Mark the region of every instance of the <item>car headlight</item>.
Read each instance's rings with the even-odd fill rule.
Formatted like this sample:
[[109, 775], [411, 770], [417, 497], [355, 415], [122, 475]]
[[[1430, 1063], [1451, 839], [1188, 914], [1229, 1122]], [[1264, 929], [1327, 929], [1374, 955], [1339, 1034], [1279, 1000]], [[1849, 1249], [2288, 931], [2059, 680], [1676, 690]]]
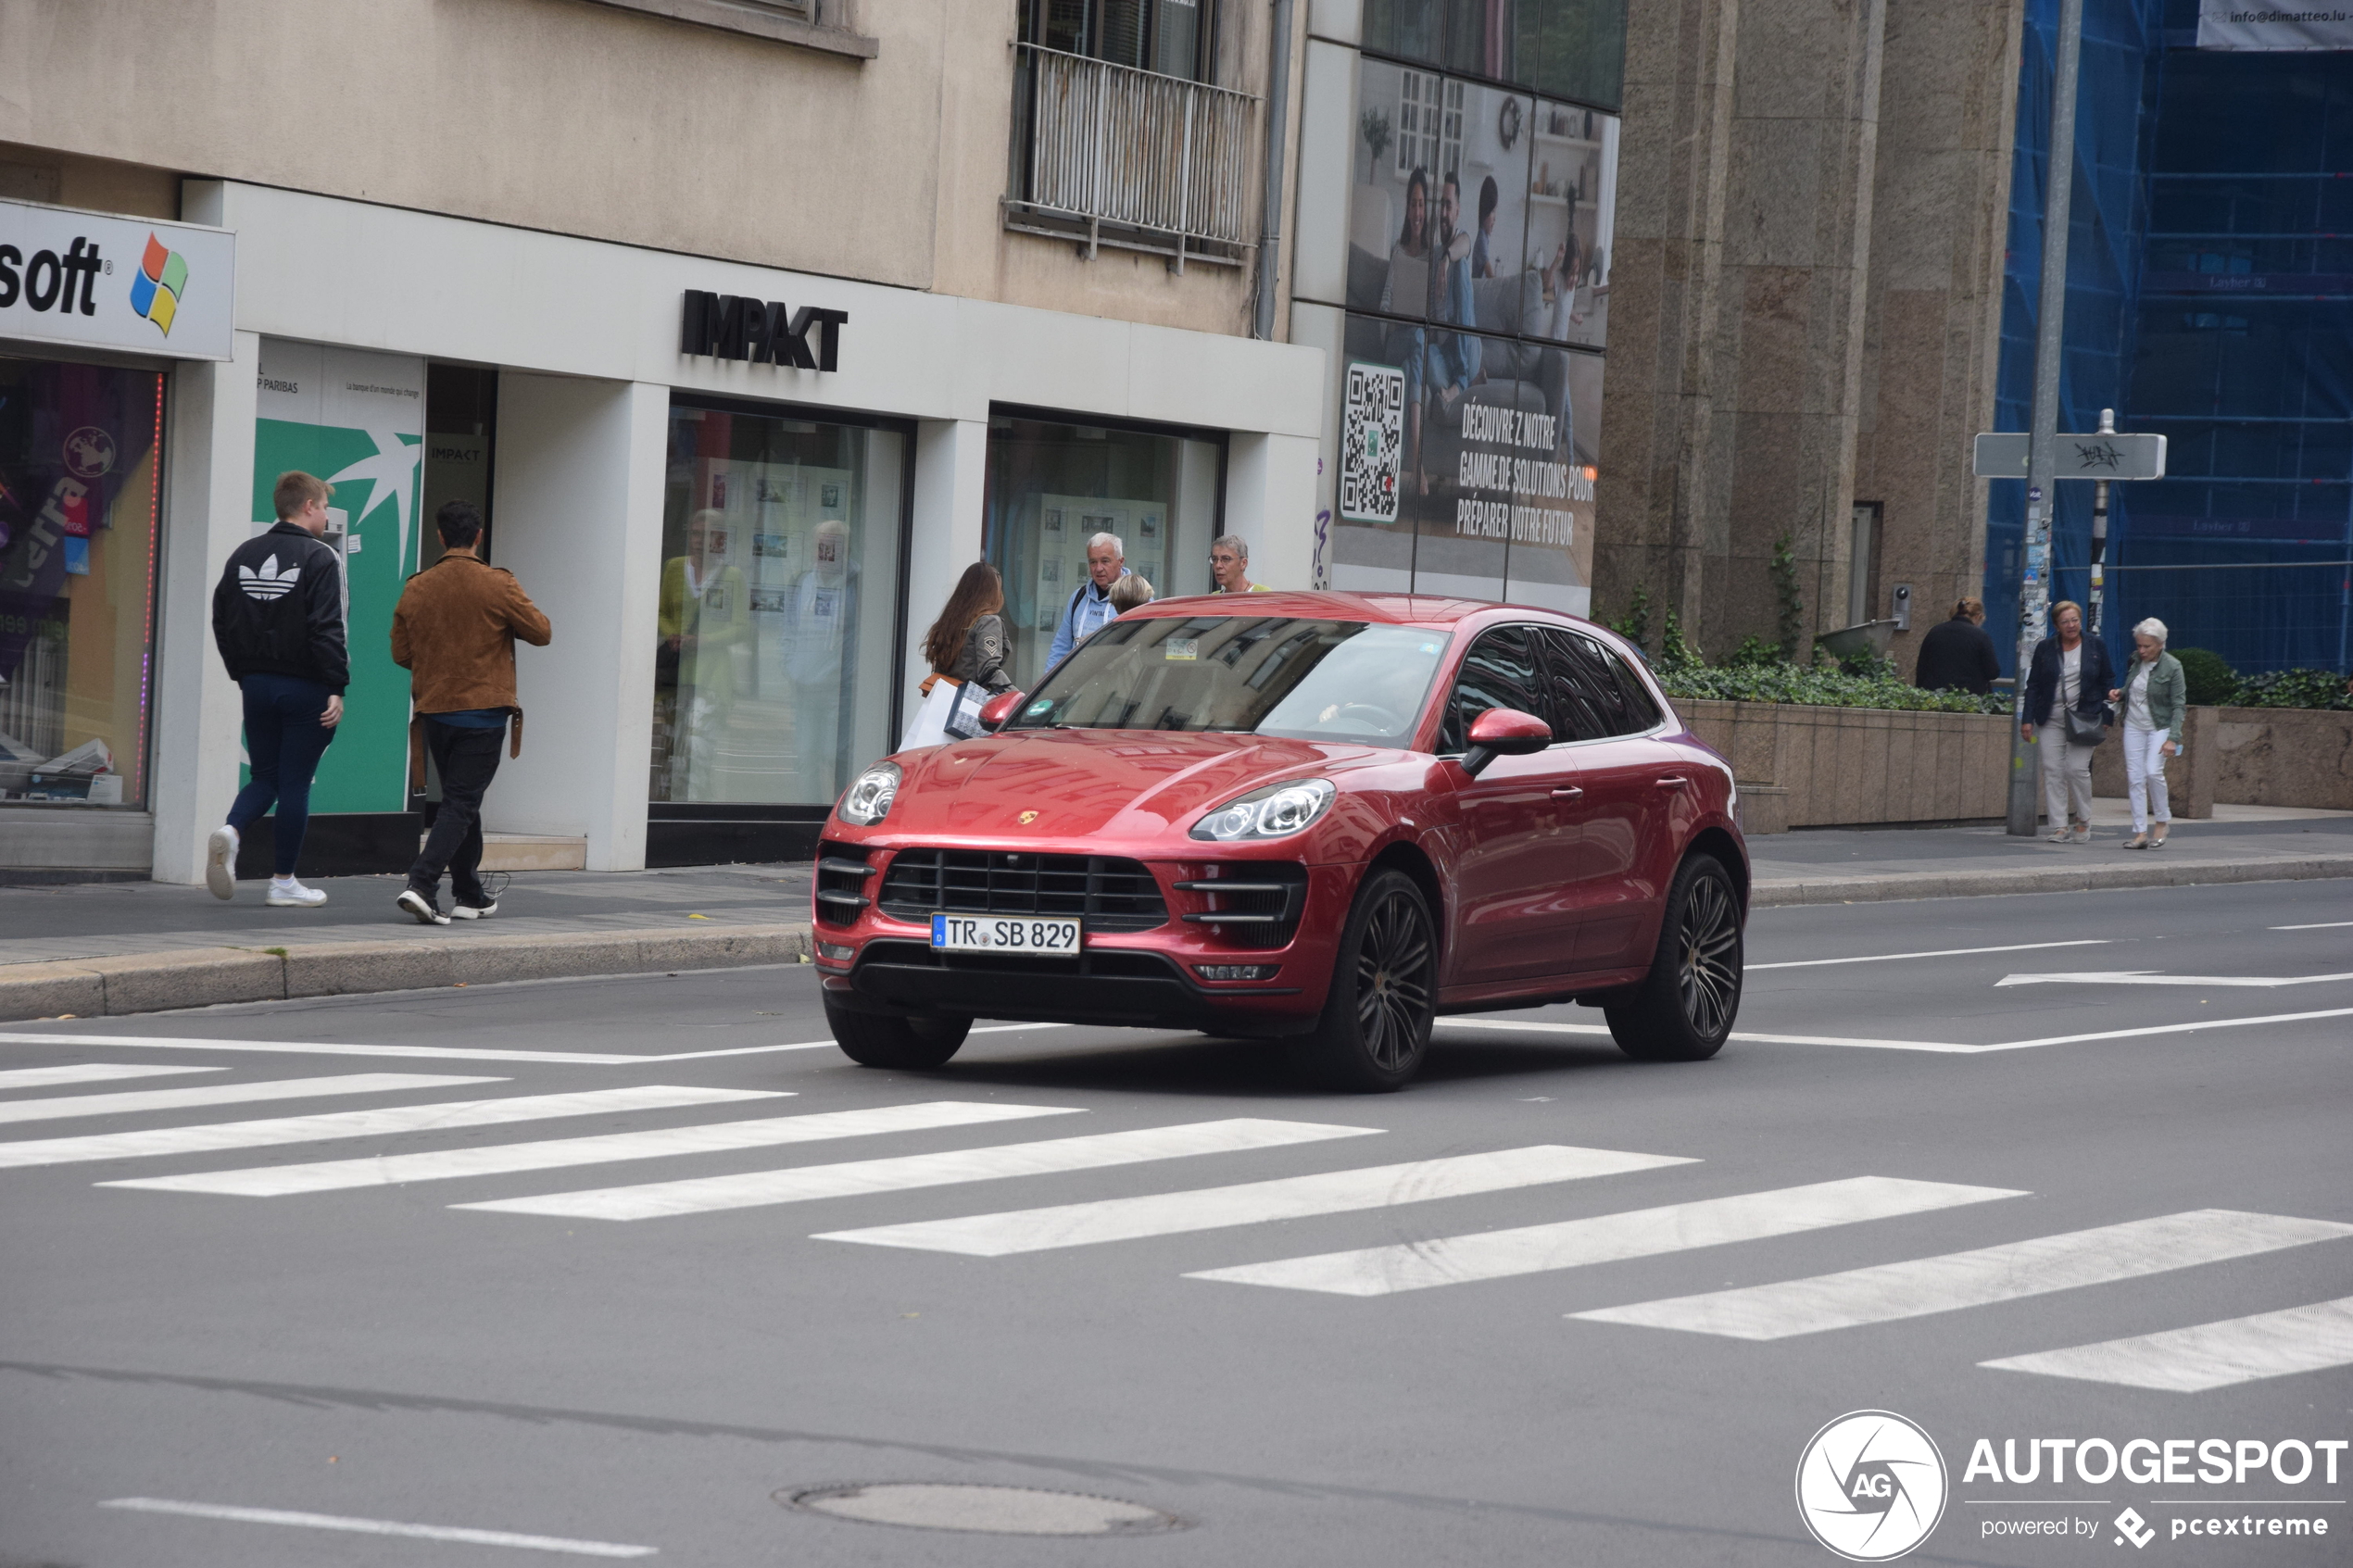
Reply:
[[901, 770], [895, 763], [884, 762], [872, 767], [861, 774], [843, 795], [837, 808], [837, 815], [845, 823], [856, 826], [870, 826], [883, 820], [891, 807], [902, 777]]
[[1266, 786], [1230, 802], [1207, 815], [1190, 832], [1191, 838], [1224, 842], [1283, 837], [1301, 832], [1320, 817], [1335, 798], [1336, 789], [1327, 780], [1315, 779]]

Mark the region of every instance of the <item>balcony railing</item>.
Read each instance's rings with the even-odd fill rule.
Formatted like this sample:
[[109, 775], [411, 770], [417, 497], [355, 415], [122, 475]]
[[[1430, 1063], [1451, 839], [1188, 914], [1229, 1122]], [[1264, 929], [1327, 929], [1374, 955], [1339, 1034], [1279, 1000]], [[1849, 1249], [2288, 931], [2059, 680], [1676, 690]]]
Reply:
[[1239, 92], [1025, 44], [1020, 50], [1012, 178], [1005, 216], [1007, 229], [1076, 240], [1092, 256], [1103, 245], [1165, 255], [1179, 272], [1188, 260], [1239, 266], [1253, 243], [1251, 228], [1256, 177], [1253, 162], [1259, 99]]

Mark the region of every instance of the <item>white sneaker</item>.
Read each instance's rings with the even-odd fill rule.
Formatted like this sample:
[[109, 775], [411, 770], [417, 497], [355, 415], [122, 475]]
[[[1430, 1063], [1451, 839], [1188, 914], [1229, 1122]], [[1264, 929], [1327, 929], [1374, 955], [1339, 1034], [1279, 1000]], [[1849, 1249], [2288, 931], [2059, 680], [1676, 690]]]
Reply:
[[208, 887], [216, 897], [224, 900], [233, 898], [234, 891], [234, 869], [241, 840], [238, 830], [224, 824], [212, 832], [208, 838], [206, 880]]
[[480, 906], [471, 906], [454, 898], [449, 913], [452, 918], [462, 920], [477, 920], [490, 918], [497, 912], [498, 905], [495, 899]]
[[266, 904], [271, 907], [310, 908], [323, 905], [329, 897], [324, 891], [306, 886], [294, 878], [280, 880], [273, 877], [266, 897]]

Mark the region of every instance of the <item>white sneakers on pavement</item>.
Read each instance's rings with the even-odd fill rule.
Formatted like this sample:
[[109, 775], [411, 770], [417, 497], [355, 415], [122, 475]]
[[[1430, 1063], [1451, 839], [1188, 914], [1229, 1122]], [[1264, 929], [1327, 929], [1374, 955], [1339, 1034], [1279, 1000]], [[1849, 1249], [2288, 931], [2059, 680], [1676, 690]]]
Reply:
[[270, 907], [314, 908], [322, 905], [329, 900], [325, 891], [306, 886], [294, 877], [280, 878], [272, 877], [265, 901]]
[[490, 918], [497, 912], [498, 905], [495, 899], [482, 906], [470, 906], [453, 899], [450, 916], [455, 919], [476, 920]]
[[212, 832], [208, 840], [206, 879], [208, 889], [218, 899], [228, 900], [233, 897], [235, 880], [235, 863], [241, 841], [238, 830], [224, 824]]
[[413, 888], [407, 888], [396, 898], [396, 906], [412, 916], [419, 923], [428, 925], [447, 925], [450, 917], [441, 912], [434, 899]]

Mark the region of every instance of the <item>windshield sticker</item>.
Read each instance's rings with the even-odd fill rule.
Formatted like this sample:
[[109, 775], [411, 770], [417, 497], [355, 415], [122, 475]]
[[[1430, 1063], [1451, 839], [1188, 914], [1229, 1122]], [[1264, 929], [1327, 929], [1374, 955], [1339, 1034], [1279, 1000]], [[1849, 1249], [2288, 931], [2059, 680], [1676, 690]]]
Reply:
[[1164, 658], [1168, 660], [1194, 661], [1198, 659], [1198, 638], [1171, 638], [1164, 645]]
[[1030, 704], [1026, 709], [1027, 715], [1034, 716], [1046, 712], [1053, 706], [1052, 699], [1040, 699]]

